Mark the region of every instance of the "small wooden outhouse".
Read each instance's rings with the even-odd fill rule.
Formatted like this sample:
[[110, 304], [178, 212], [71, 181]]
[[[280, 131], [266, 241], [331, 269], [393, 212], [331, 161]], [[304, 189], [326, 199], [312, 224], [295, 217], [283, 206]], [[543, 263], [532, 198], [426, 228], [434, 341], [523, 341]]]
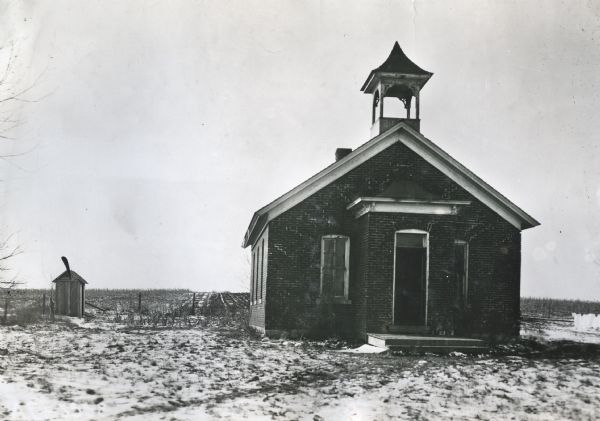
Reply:
[[88, 283], [79, 275], [70, 269], [68, 261], [66, 257], [61, 257], [67, 269], [52, 282], [55, 284], [55, 313], [58, 315], [63, 315], [75, 317], [83, 317], [85, 304], [85, 285]]

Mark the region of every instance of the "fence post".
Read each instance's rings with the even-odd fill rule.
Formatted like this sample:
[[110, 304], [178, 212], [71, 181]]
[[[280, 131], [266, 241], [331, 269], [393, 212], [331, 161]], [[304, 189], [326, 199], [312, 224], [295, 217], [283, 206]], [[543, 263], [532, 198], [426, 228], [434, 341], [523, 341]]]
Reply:
[[196, 295], [195, 291], [193, 294], [192, 307], [191, 311], [191, 315], [195, 315], [196, 296]]
[[54, 300], [52, 297], [52, 289], [50, 289], [50, 320], [54, 321]]
[[43, 295], [42, 304], [42, 316], [45, 317], [46, 301], [46, 295], [44, 291]]
[[141, 310], [142, 296], [141, 292], [139, 292], [138, 297], [138, 313], [141, 314]]
[[10, 290], [7, 290], [6, 293], [4, 311], [3, 320], [3, 324], [7, 325], [7, 315], [9, 302], [9, 298]]

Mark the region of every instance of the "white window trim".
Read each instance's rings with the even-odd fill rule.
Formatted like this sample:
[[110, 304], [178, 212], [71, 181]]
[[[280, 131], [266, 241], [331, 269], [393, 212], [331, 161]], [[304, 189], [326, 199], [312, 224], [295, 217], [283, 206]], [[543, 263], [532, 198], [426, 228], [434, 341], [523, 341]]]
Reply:
[[396, 279], [396, 258], [397, 236], [399, 234], [420, 234], [425, 235], [426, 262], [425, 271], [425, 316], [424, 325], [428, 327], [428, 315], [429, 271], [429, 265], [430, 245], [429, 232], [427, 231], [415, 229], [405, 229], [401, 230], [394, 231], [393, 273], [392, 284], [393, 295], [392, 298], [392, 316], [393, 324], [396, 324], [395, 315], [395, 309], [396, 293], [395, 289]]
[[[324, 258], [324, 254], [325, 246], [324, 248], [325, 239], [335, 239], [340, 238], [345, 239], [345, 269], [346, 267], [344, 278], [344, 296], [333, 296], [334, 300], [339, 299], [344, 300], [344, 303], [350, 303], [349, 296], [349, 275], [350, 269], [349, 265], [350, 261], [350, 238], [345, 235], [325, 235], [321, 237], [321, 251], [320, 274], [320, 294], [322, 297], [323, 291], [323, 280]], [[335, 279], [335, 274], [333, 278]]]
[[465, 280], [464, 291], [462, 291], [463, 297], [465, 304], [468, 304], [469, 284], [469, 243], [464, 240], [455, 240], [454, 243], [457, 244], [462, 244], [465, 246], [464, 253], [464, 258], [463, 256], [464, 262]]

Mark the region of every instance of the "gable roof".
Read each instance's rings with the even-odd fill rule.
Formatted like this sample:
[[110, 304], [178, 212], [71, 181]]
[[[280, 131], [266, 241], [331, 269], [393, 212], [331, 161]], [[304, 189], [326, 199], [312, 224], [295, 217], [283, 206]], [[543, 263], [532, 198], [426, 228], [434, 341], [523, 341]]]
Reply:
[[391, 73], [411, 75], [426, 76], [431, 77], [433, 73], [426, 71], [417, 65], [405, 55], [398, 42], [395, 42], [393, 48], [385, 62], [378, 67], [372, 70], [363, 85], [361, 91], [365, 90], [373, 75], [377, 73]]
[[242, 247], [246, 247], [254, 242], [257, 236], [270, 221], [304, 200], [398, 141], [406, 146], [459, 185], [476, 198], [518, 229], [523, 230], [541, 224], [461, 164], [427, 138], [404, 122], [400, 122], [385, 132], [373, 138], [343, 158], [334, 163], [262, 208], [255, 212], [243, 240]]
[[87, 284], [87, 281], [84, 279], [78, 274], [75, 271], [71, 270], [71, 277], [69, 277], [69, 273], [65, 270], [64, 272], [52, 281], [53, 282], [66, 281], [79, 281], [80, 283]]

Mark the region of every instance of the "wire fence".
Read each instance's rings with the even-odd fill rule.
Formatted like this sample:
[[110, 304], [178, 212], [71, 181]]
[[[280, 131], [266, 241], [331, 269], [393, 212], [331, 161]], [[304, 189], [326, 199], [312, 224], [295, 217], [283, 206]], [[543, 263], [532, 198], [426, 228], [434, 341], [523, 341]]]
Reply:
[[[125, 290], [89, 289], [85, 292], [85, 317], [89, 319], [99, 319], [111, 322], [142, 326], [164, 326], [191, 327], [206, 324], [215, 318], [237, 319], [247, 317], [249, 298], [249, 293], [211, 292], [195, 292], [187, 290]], [[38, 289], [16, 289], [4, 292], [3, 311], [2, 323], [7, 324], [29, 323], [39, 320], [53, 320], [55, 315], [56, 301], [52, 290]]]

